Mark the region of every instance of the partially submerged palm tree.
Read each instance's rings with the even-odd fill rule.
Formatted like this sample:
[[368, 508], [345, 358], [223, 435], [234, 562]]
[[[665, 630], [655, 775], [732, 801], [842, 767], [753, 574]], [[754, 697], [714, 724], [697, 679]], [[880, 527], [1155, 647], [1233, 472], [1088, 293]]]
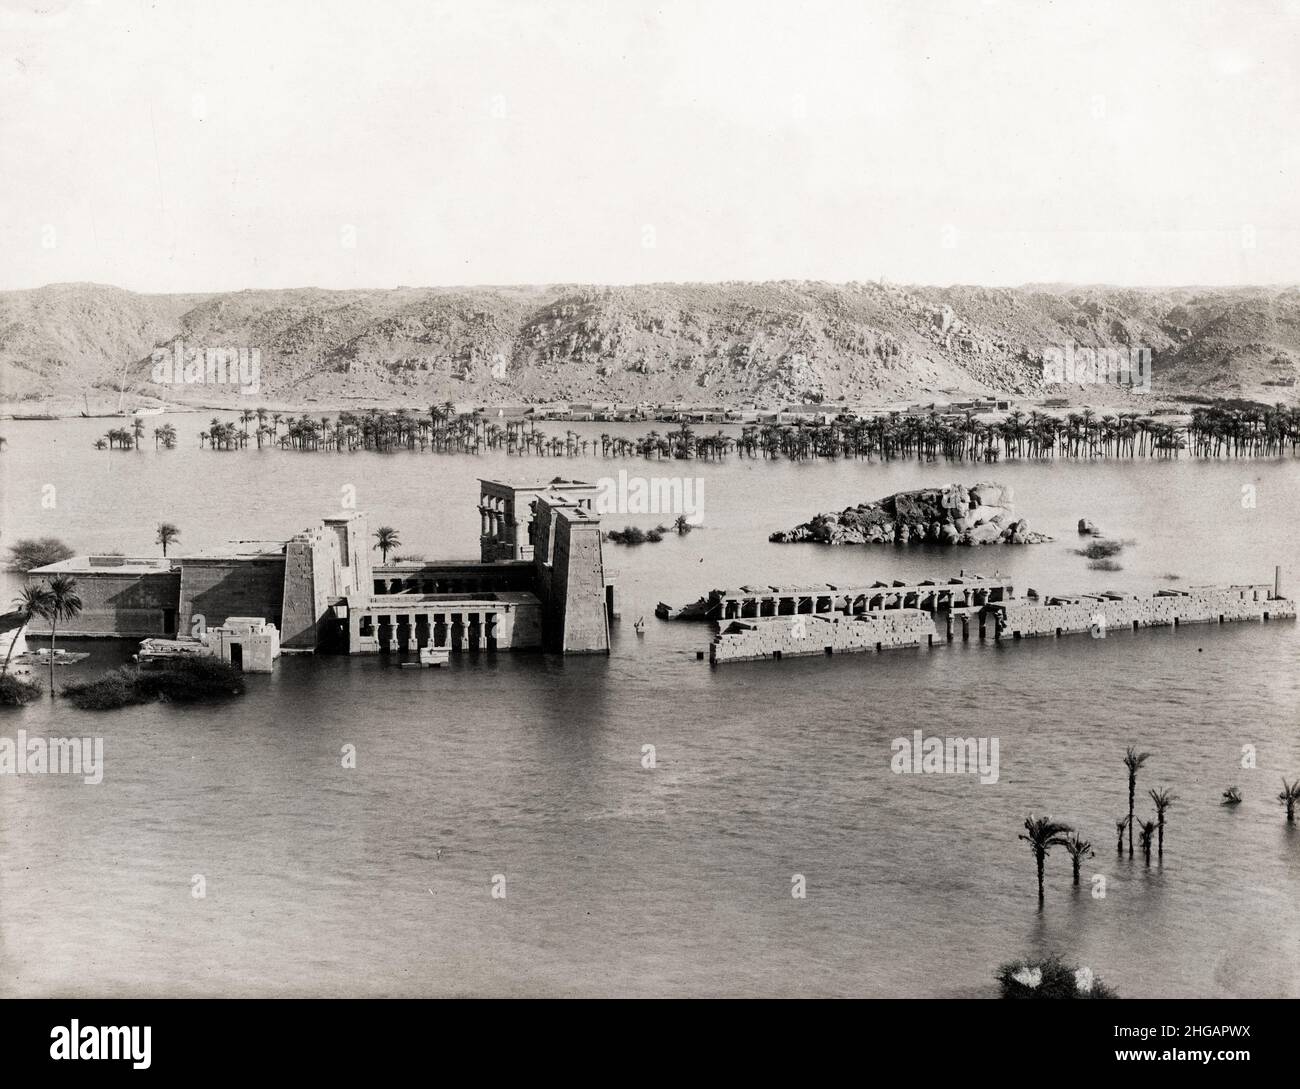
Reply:
[[1156, 790], [1151, 788], [1149, 794], [1156, 808], [1158, 839], [1158, 857], [1163, 858], [1163, 838], [1166, 822], [1166, 812], [1178, 797], [1167, 789]]
[[398, 531], [392, 527], [382, 526], [377, 529], [374, 535], [377, 542], [376, 547], [380, 549], [384, 564], [387, 563], [388, 551], [400, 546], [400, 540]]
[[1283, 777], [1283, 790], [1277, 797], [1280, 803], [1286, 806], [1286, 818], [1289, 823], [1294, 823], [1295, 806], [1300, 797], [1300, 778], [1290, 785]]
[[51, 622], [50, 674], [51, 698], [55, 697], [54, 667], [55, 663], [55, 648], [57, 625], [59, 621], [72, 619], [82, 611], [82, 602], [76, 591], [76, 579], [66, 575], [56, 575], [49, 580], [47, 590], [48, 597], [45, 601], [44, 611], [36, 614]]
[[156, 543], [161, 545], [164, 557], [167, 557], [167, 550], [168, 546], [178, 540], [180, 533], [179, 529], [173, 524], [167, 522], [163, 522], [157, 527], [156, 538]]
[[1077, 887], [1080, 883], [1080, 869], [1082, 860], [1094, 857], [1091, 843], [1081, 838], [1077, 832], [1072, 832], [1063, 839], [1061, 844], [1070, 856], [1072, 861], [1073, 875], [1073, 884]]
[[1126, 829], [1130, 824], [1130, 818], [1126, 816], [1116, 821], [1117, 839], [1117, 853], [1122, 857], [1124, 850], [1124, 834]]
[[1242, 799], [1241, 792], [1235, 784], [1223, 792], [1221, 805], [1228, 806], [1234, 806], [1242, 803]]
[[1140, 830], [1139, 838], [1139, 842], [1145, 856], [1146, 865], [1150, 865], [1151, 845], [1152, 837], [1156, 827], [1156, 822], [1153, 820], [1142, 820], [1138, 822]]
[[1036, 863], [1038, 886], [1038, 899], [1041, 908], [1044, 901], [1044, 862], [1052, 846], [1065, 845], [1065, 836], [1073, 830], [1068, 825], [1053, 821], [1051, 817], [1036, 818], [1031, 814], [1024, 822], [1025, 832], [1018, 835], [1019, 839], [1028, 842], [1033, 852]]
[[1138, 753], [1133, 746], [1129, 746], [1126, 751], [1124, 762], [1128, 771], [1128, 790], [1129, 804], [1128, 827], [1128, 851], [1129, 857], [1133, 856], [1133, 832], [1135, 795], [1137, 772], [1151, 755], [1149, 752]]
[[0, 675], [7, 674], [11, 658], [19, 637], [26, 626], [36, 617], [45, 618], [50, 602], [50, 591], [42, 584], [30, 584], [23, 587], [13, 603], [22, 617], [22, 623], [15, 633], [8, 648]]

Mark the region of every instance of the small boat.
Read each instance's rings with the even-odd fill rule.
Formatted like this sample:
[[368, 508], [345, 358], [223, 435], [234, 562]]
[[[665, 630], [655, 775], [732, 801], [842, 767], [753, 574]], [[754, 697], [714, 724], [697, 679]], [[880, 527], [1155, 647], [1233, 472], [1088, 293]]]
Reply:
[[642, 615], [634, 624], [634, 628], [638, 636], [644, 635], [645, 626], [644, 617]]

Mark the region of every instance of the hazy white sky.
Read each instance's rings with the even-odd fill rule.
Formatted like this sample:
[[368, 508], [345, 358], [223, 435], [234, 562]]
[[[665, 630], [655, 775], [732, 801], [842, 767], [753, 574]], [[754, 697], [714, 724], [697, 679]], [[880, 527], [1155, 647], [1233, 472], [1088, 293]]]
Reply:
[[861, 0], [841, 3], [737, 2], [324, 0], [0, 0], [0, 288], [85, 279], [149, 291], [458, 284], [810, 278], [1008, 284], [1039, 281], [1187, 284], [1300, 282], [1300, 0], [1057, 0]]

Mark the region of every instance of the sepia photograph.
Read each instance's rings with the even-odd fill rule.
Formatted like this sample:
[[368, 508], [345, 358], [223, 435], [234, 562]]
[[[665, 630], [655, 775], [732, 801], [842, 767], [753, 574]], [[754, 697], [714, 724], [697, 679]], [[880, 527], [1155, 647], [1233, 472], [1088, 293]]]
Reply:
[[334, 1026], [484, 1007], [436, 1000], [862, 1000], [883, 1049], [912, 1015], [978, 1018], [989, 1039], [1078, 1016], [1079, 1045], [1106, 1065], [1258, 1066], [1300, 994], [1300, 141], [1300, 3], [1295, 0], [625, 0], [0, 0], [0, 1007], [33, 1019], [17, 1041], [39, 1069], [183, 1070], [203, 1055], [205, 999], [249, 1034], [306, 998]]

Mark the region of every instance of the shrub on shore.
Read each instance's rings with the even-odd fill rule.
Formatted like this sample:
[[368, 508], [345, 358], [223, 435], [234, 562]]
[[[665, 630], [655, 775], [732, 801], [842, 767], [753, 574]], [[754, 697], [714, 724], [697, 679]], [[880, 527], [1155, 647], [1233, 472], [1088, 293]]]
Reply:
[[62, 694], [79, 708], [89, 710], [105, 710], [160, 700], [166, 702], [190, 702], [243, 694], [245, 689], [242, 673], [221, 659], [206, 657], [177, 659], [158, 670], [141, 671], [130, 667], [122, 667], [94, 680], [66, 685]]
[[43, 690], [40, 686], [10, 674], [0, 675], [0, 706], [21, 706], [31, 702], [41, 695]]
[[1043, 959], [1024, 959], [1005, 963], [998, 968], [997, 977], [1003, 998], [1014, 999], [1109, 999], [1118, 997], [1090, 968], [1079, 968], [1065, 964], [1058, 955], [1053, 954]]

